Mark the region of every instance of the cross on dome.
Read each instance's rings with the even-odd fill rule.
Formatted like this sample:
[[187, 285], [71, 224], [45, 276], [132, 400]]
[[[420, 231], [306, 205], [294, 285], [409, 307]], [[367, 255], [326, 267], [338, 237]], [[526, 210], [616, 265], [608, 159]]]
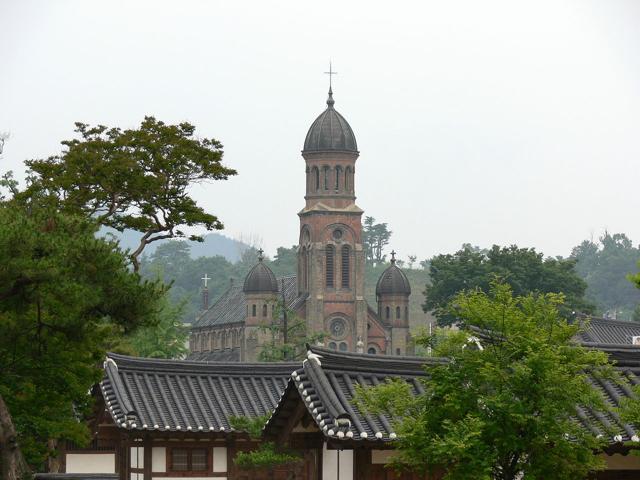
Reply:
[[264, 256], [263, 257], [264, 251], [261, 247], [258, 251], [258, 260], [261, 261], [263, 260]]
[[332, 70], [332, 64], [330, 60], [330, 67], [328, 72], [324, 72], [324, 73], [329, 75], [330, 85], [330, 92], [331, 94], [332, 80], [332, 76], [337, 74], [339, 73]]
[[394, 264], [395, 264], [396, 260], [395, 257], [396, 253], [395, 250], [392, 250], [391, 253], [391, 263]]

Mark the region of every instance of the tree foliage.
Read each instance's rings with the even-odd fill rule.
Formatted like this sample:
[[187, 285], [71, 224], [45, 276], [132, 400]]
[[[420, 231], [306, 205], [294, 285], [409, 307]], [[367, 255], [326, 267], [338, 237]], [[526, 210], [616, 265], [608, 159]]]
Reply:
[[366, 261], [369, 263], [379, 264], [385, 261], [386, 257], [384, 253], [384, 249], [389, 243], [392, 233], [389, 229], [387, 223], [375, 223], [375, 217], [367, 216], [364, 221], [362, 232], [362, 240]]
[[433, 311], [440, 325], [448, 325], [457, 320], [448, 307], [449, 303], [459, 292], [478, 288], [488, 293], [492, 281], [497, 277], [511, 286], [516, 295], [525, 295], [531, 292], [548, 293], [564, 293], [566, 301], [560, 308], [563, 315], [568, 318], [576, 311], [591, 313], [594, 307], [583, 299], [587, 284], [575, 273], [575, 259], [565, 259], [545, 258], [533, 248], [520, 248], [514, 245], [507, 247], [494, 246], [489, 250], [482, 250], [467, 244], [455, 254], [439, 255], [433, 258], [429, 265], [431, 283], [427, 285], [425, 292], [426, 300], [423, 306], [425, 311]]
[[166, 295], [159, 303], [159, 310], [154, 324], [140, 327], [124, 340], [125, 344], [130, 347], [133, 353], [138, 356], [150, 358], [183, 358], [188, 352], [187, 342], [189, 334], [189, 329], [183, 322], [183, 315], [186, 304], [186, 300], [173, 304]]
[[637, 271], [636, 263], [640, 260], [640, 249], [634, 246], [629, 238], [624, 234], [620, 233], [612, 234], [606, 232], [597, 242], [586, 240], [572, 250], [571, 256], [576, 262], [576, 272], [587, 282], [586, 298], [597, 306], [597, 310], [602, 314], [608, 317], [628, 320], [633, 318], [633, 311], [640, 303], [640, 293], [626, 278]]
[[[237, 466], [244, 470], [251, 470], [262, 469], [297, 463], [302, 460], [300, 456], [288, 451], [278, 448], [275, 443], [262, 441], [258, 448], [251, 451], [237, 453], [234, 461]], [[232, 416], [230, 419], [230, 423], [233, 428], [238, 431], [246, 432], [252, 439], [257, 440], [261, 438], [263, 428], [271, 415], [267, 414], [253, 418]]]
[[[463, 320], [463, 330], [449, 333], [435, 348], [437, 355], [447, 358], [447, 362], [425, 366], [428, 376], [423, 379], [424, 393], [415, 395], [410, 385], [404, 380], [394, 380], [375, 388], [359, 388], [358, 395], [360, 405], [372, 412], [386, 411], [394, 417], [400, 455], [395, 466], [420, 471], [444, 471], [448, 480], [471, 478], [505, 480], [544, 478], [562, 480], [584, 479], [589, 472], [603, 467], [602, 460], [593, 454], [604, 444], [575, 421], [576, 405], [602, 411], [604, 402], [598, 391], [587, 382], [587, 372], [592, 375], [614, 376], [604, 352], [584, 349], [571, 343], [578, 327], [567, 322], [559, 313], [563, 296], [558, 294], [532, 294], [514, 297], [511, 286], [493, 282], [488, 293], [477, 290], [456, 294], [450, 306], [453, 315]], [[478, 328], [486, 337], [480, 349], [469, 338], [478, 334]], [[417, 339], [424, 346], [433, 344], [428, 336]]]
[[[29, 465], [39, 468], [50, 453], [51, 440], [68, 439], [80, 443], [88, 439], [88, 428], [79, 420], [91, 410], [92, 399], [88, 393], [93, 384], [100, 380], [100, 368], [107, 348], [117, 343], [118, 339], [141, 326], [154, 324], [158, 302], [164, 293], [165, 288], [155, 282], [141, 282], [139, 275], [130, 271], [128, 258], [113, 242], [96, 238], [97, 224], [85, 218], [34, 208], [26, 210], [11, 202], [0, 203], [0, 370], [0, 394], [4, 399], [19, 435], [18, 440]], [[0, 450], [6, 444], [0, 438]]]
[[[150, 117], [145, 117], [139, 128], [126, 130], [76, 123], [75, 131], [80, 138], [63, 141], [64, 150], [59, 154], [45, 159], [30, 160], [26, 162], [29, 169], [29, 186], [22, 195], [23, 201], [50, 199], [69, 213], [78, 213], [95, 219], [98, 224], [119, 230], [132, 229], [143, 233], [139, 246], [130, 254], [134, 267], [138, 269], [138, 258], [147, 244], [161, 239], [187, 236], [181, 228], [185, 226], [204, 226], [207, 230], [220, 229], [224, 227], [216, 216], [203, 210], [189, 194], [189, 188], [197, 183], [214, 180], [224, 180], [237, 172], [222, 165], [222, 144], [214, 139], [195, 137], [195, 126], [188, 123], [169, 125]], [[192, 240], [201, 240], [200, 236], [190, 235]]]
[[274, 316], [271, 322], [261, 325], [261, 329], [269, 334], [269, 341], [260, 345], [259, 360], [265, 362], [290, 361], [302, 359], [306, 354], [307, 349], [306, 344], [315, 344], [323, 341], [326, 336], [325, 332], [314, 333], [310, 333], [307, 328], [307, 322], [286, 306], [284, 300], [277, 300]]

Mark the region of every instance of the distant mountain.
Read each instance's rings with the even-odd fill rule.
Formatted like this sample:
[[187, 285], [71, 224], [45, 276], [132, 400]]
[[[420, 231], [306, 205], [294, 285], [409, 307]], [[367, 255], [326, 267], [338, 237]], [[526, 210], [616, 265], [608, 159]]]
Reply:
[[[191, 248], [190, 252], [191, 258], [206, 257], [212, 257], [218, 255], [225, 257], [229, 261], [234, 263], [240, 260], [241, 253], [249, 247], [242, 242], [232, 239], [221, 234], [213, 232], [204, 236], [204, 242], [197, 242], [186, 240], [189, 244]], [[103, 228], [99, 233], [105, 235], [112, 235], [120, 241], [120, 246], [124, 249], [135, 249], [139, 245], [139, 241], [142, 236], [138, 231], [126, 230], [122, 233], [109, 228]], [[151, 255], [159, 245], [173, 240], [166, 239], [151, 243], [144, 249], [144, 255]]]

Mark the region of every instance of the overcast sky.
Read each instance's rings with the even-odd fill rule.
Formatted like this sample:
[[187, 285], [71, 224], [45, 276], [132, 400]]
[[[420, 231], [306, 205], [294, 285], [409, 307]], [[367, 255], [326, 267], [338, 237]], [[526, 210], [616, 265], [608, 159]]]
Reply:
[[167, 122], [192, 121], [199, 135], [219, 139], [225, 146], [225, 163], [240, 172], [228, 182], [216, 182], [193, 191], [200, 202], [224, 221], [227, 236], [260, 237], [269, 254], [278, 246], [298, 243], [298, 211], [304, 206], [304, 163], [300, 153], [308, 127], [325, 106], [329, 58], [338, 74], [334, 79], [336, 107], [352, 125], [361, 154], [357, 166], [356, 189], [358, 206], [393, 229], [392, 244], [402, 258], [414, 253], [421, 259], [458, 249], [462, 243], [533, 246], [548, 255], [568, 255], [572, 246], [603, 231], [623, 232], [640, 242], [639, 194], [640, 130], [640, 1], [387, 1], [158, 1], [56, 1], [0, 0], [0, 131], [10, 131], [0, 170], [13, 169], [21, 179], [23, 160], [58, 153], [61, 139], [71, 138], [75, 121], [133, 128], [148, 114]]

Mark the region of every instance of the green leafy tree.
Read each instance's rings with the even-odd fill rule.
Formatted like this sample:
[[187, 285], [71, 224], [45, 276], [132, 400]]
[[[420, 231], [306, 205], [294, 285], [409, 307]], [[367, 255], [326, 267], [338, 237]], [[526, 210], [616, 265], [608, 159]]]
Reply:
[[154, 324], [138, 328], [126, 341], [136, 355], [149, 358], [183, 358], [188, 352], [187, 341], [189, 334], [189, 329], [183, 322], [183, 314], [187, 301], [185, 300], [174, 305], [166, 296], [160, 301], [160, 309]]
[[[258, 470], [269, 469], [270, 477], [275, 478], [273, 468], [284, 465], [292, 465], [301, 463], [302, 459], [299, 455], [277, 447], [274, 442], [266, 442], [262, 441], [257, 449], [250, 451], [237, 453], [234, 462], [238, 467], [244, 470]], [[269, 414], [253, 418], [245, 417], [230, 417], [230, 425], [236, 430], [248, 433], [251, 439], [260, 441], [263, 428], [269, 418]]]
[[384, 254], [384, 249], [389, 243], [392, 233], [388, 228], [388, 223], [375, 223], [375, 218], [367, 216], [364, 221], [362, 235], [363, 246], [367, 262], [377, 264], [384, 262], [386, 257]]
[[307, 350], [306, 345], [323, 341], [326, 336], [325, 332], [315, 333], [309, 333], [307, 327], [307, 322], [299, 317], [296, 313], [285, 305], [284, 299], [279, 299], [276, 304], [274, 318], [271, 323], [265, 323], [261, 325], [261, 329], [269, 333], [270, 340], [261, 345], [261, 349], [258, 357], [260, 361], [266, 362], [289, 361], [298, 360], [304, 358]]
[[560, 307], [562, 315], [569, 319], [577, 311], [588, 313], [593, 312], [593, 306], [584, 299], [587, 284], [575, 273], [575, 260], [567, 259], [545, 258], [533, 248], [501, 247], [495, 245], [489, 250], [482, 250], [467, 244], [455, 254], [439, 255], [431, 259], [429, 269], [431, 283], [427, 285], [425, 292], [426, 300], [423, 306], [424, 312], [433, 311], [440, 325], [448, 325], [456, 321], [448, 306], [451, 299], [461, 291], [479, 288], [484, 292], [488, 292], [492, 281], [497, 277], [510, 285], [516, 295], [525, 295], [531, 292], [548, 293], [563, 293], [567, 301]]
[[[595, 453], [605, 444], [575, 421], [577, 404], [598, 411], [605, 407], [603, 397], [587, 382], [587, 374], [614, 377], [605, 353], [576, 346], [572, 341], [579, 328], [565, 321], [559, 312], [563, 296], [558, 294], [532, 294], [515, 297], [509, 285], [493, 283], [487, 293], [478, 289], [455, 295], [451, 304], [452, 315], [463, 320], [462, 331], [449, 332], [435, 347], [435, 353], [449, 361], [425, 366], [428, 376], [422, 379], [424, 393], [415, 394], [412, 385], [398, 378], [376, 388], [359, 388], [358, 397], [361, 407], [373, 412], [387, 411], [394, 419], [399, 455], [395, 467], [424, 472], [445, 472], [445, 479], [479, 479], [512, 480], [523, 478], [570, 480], [586, 477], [589, 472], [603, 468], [603, 461]], [[479, 345], [475, 339], [476, 328], [485, 333], [486, 339]], [[425, 347], [433, 344], [430, 337], [422, 337], [417, 340]]]
[[[28, 188], [21, 196], [23, 201], [51, 201], [69, 213], [77, 213], [94, 218], [98, 224], [119, 230], [130, 229], [143, 233], [137, 248], [130, 255], [135, 270], [139, 268], [139, 257], [148, 244], [162, 239], [188, 236], [180, 229], [186, 226], [204, 226], [207, 230], [222, 229], [223, 225], [216, 216], [203, 210], [189, 194], [189, 188], [197, 183], [215, 180], [224, 180], [237, 172], [222, 165], [222, 144], [214, 139], [195, 137], [195, 126], [188, 123], [169, 125], [150, 117], [145, 117], [139, 128], [126, 130], [76, 123], [76, 132], [80, 138], [63, 141], [64, 149], [61, 154], [47, 158], [27, 161], [29, 180]], [[200, 236], [190, 235], [191, 240], [203, 240]]]
[[634, 246], [629, 238], [624, 234], [618, 233], [613, 235], [607, 232], [596, 242], [586, 240], [572, 250], [571, 256], [576, 262], [576, 272], [587, 282], [586, 298], [595, 304], [599, 312], [613, 318], [628, 320], [632, 318], [634, 309], [640, 301], [640, 292], [626, 279], [629, 274], [637, 271], [636, 264], [640, 258], [640, 249]]
[[128, 256], [119, 250], [116, 243], [96, 237], [97, 225], [86, 218], [46, 211], [37, 208], [23, 209], [11, 201], [0, 203], [0, 357], [0, 456], [2, 463], [2, 479], [19, 478], [27, 468], [18, 458], [22, 451], [28, 465], [40, 471], [56, 442], [65, 439], [81, 443], [89, 439], [89, 430], [80, 419], [92, 409], [93, 400], [88, 391], [101, 377], [101, 366], [107, 348], [111, 348], [136, 328], [154, 323], [160, 298], [166, 290], [156, 282], [141, 281], [139, 275], [131, 271]]

